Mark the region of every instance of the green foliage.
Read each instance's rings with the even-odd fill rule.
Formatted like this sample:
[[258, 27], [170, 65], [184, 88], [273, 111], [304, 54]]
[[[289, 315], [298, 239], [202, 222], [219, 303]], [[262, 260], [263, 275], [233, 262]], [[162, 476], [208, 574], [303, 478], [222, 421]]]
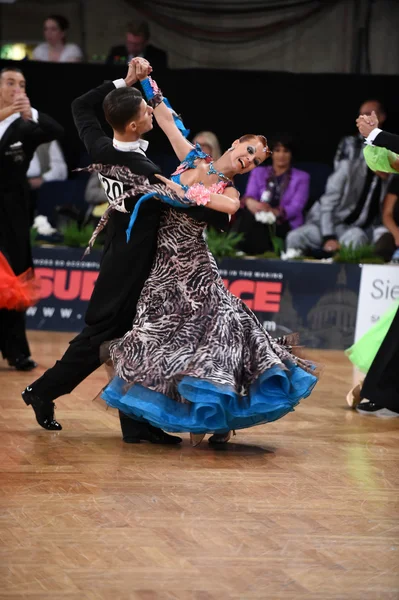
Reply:
[[257, 255], [257, 258], [266, 259], [279, 259], [280, 255], [275, 252], [269, 251], [266, 252], [260, 255]]
[[384, 260], [380, 257], [375, 254], [374, 246], [370, 245], [365, 245], [354, 248], [350, 245], [348, 246], [341, 246], [338, 252], [334, 257], [334, 262], [344, 263], [367, 264], [383, 264]]
[[271, 235], [271, 240], [273, 247], [274, 253], [278, 256], [276, 257], [280, 257], [282, 252], [284, 251], [285, 243], [283, 239], [278, 237], [274, 235]]
[[236, 257], [238, 250], [238, 244], [244, 239], [244, 235], [240, 233], [229, 232], [227, 233], [221, 233], [210, 227], [207, 231], [207, 243], [210, 251], [216, 259], [221, 259], [227, 257]]
[[93, 226], [89, 225], [82, 228], [79, 227], [77, 223], [71, 222], [62, 229], [63, 239], [63, 244], [67, 246], [74, 247], [85, 247], [87, 246], [92, 235], [94, 230]]
[[30, 230], [30, 242], [32, 246], [37, 244], [37, 238], [38, 234], [36, 229], [32, 227]]

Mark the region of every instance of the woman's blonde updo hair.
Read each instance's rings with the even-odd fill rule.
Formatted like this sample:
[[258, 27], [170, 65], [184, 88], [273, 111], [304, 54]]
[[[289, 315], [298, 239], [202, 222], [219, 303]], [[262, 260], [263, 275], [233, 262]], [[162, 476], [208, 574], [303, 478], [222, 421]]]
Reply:
[[212, 150], [211, 156], [215, 160], [219, 159], [221, 155], [221, 151], [219, 142], [217, 136], [213, 132], [207, 131], [202, 131], [198, 133], [193, 139], [193, 143], [205, 144], [209, 146]]

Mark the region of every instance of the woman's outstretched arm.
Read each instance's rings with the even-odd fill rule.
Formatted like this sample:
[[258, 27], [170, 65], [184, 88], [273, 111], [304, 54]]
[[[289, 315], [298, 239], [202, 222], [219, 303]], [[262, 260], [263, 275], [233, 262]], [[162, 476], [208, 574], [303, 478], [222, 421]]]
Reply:
[[158, 124], [167, 136], [178, 159], [182, 161], [193, 148], [193, 145], [185, 138], [183, 134], [188, 135], [188, 130], [185, 130], [184, 126], [180, 118], [172, 108], [166, 98], [164, 98], [155, 81], [149, 75], [152, 69], [148, 62], [142, 59], [133, 59], [135, 63], [136, 76], [140, 80], [147, 102], [154, 108], [154, 115]]
[[[223, 194], [210, 192], [209, 189], [201, 184], [194, 184], [186, 193], [180, 185], [158, 174], [154, 175], [174, 191], [181, 197], [190, 198], [190, 190], [194, 190], [192, 196], [195, 197], [196, 193], [199, 188], [195, 189], [197, 185], [202, 187], [206, 196], [206, 202], [199, 199], [197, 202], [193, 199], [193, 204], [204, 205], [208, 208], [221, 212], [229, 214], [235, 214], [240, 207], [239, 193], [236, 189], [232, 187], [225, 189]], [[201, 190], [198, 195], [202, 195]]]
[[166, 105], [164, 101], [163, 101], [154, 108], [154, 115], [157, 122], [168, 138], [178, 159], [182, 162], [188, 154], [194, 147], [182, 134], [176, 124], [171, 111]]

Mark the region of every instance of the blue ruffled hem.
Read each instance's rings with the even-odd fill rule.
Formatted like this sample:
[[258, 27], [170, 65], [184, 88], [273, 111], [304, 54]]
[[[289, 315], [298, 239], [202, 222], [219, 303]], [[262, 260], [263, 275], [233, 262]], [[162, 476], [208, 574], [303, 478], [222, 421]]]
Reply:
[[179, 403], [165, 395], [138, 384], [133, 385], [126, 391], [127, 382], [116, 376], [102, 393], [102, 397], [110, 407], [116, 408], [138, 420], [143, 420], [170, 432], [215, 433], [223, 433], [229, 430], [246, 428], [268, 422], [275, 421], [294, 409], [301, 399], [308, 397], [317, 381], [317, 377], [294, 365], [287, 371], [276, 366], [267, 370], [251, 385], [249, 396], [241, 397], [227, 386], [219, 385], [194, 377], [184, 377], [178, 386], [178, 392], [190, 403]]

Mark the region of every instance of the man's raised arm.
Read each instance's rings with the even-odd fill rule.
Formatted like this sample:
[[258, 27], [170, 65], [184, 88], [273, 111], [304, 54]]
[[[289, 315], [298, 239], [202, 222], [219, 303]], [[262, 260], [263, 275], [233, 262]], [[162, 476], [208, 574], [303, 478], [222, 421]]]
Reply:
[[103, 130], [98, 119], [97, 115], [107, 94], [116, 88], [121, 87], [134, 85], [137, 81], [134, 64], [130, 64], [126, 79], [121, 79], [110, 82], [106, 82], [77, 98], [72, 103], [72, 112], [74, 120], [78, 133], [93, 161], [96, 161], [102, 149], [109, 139]]

